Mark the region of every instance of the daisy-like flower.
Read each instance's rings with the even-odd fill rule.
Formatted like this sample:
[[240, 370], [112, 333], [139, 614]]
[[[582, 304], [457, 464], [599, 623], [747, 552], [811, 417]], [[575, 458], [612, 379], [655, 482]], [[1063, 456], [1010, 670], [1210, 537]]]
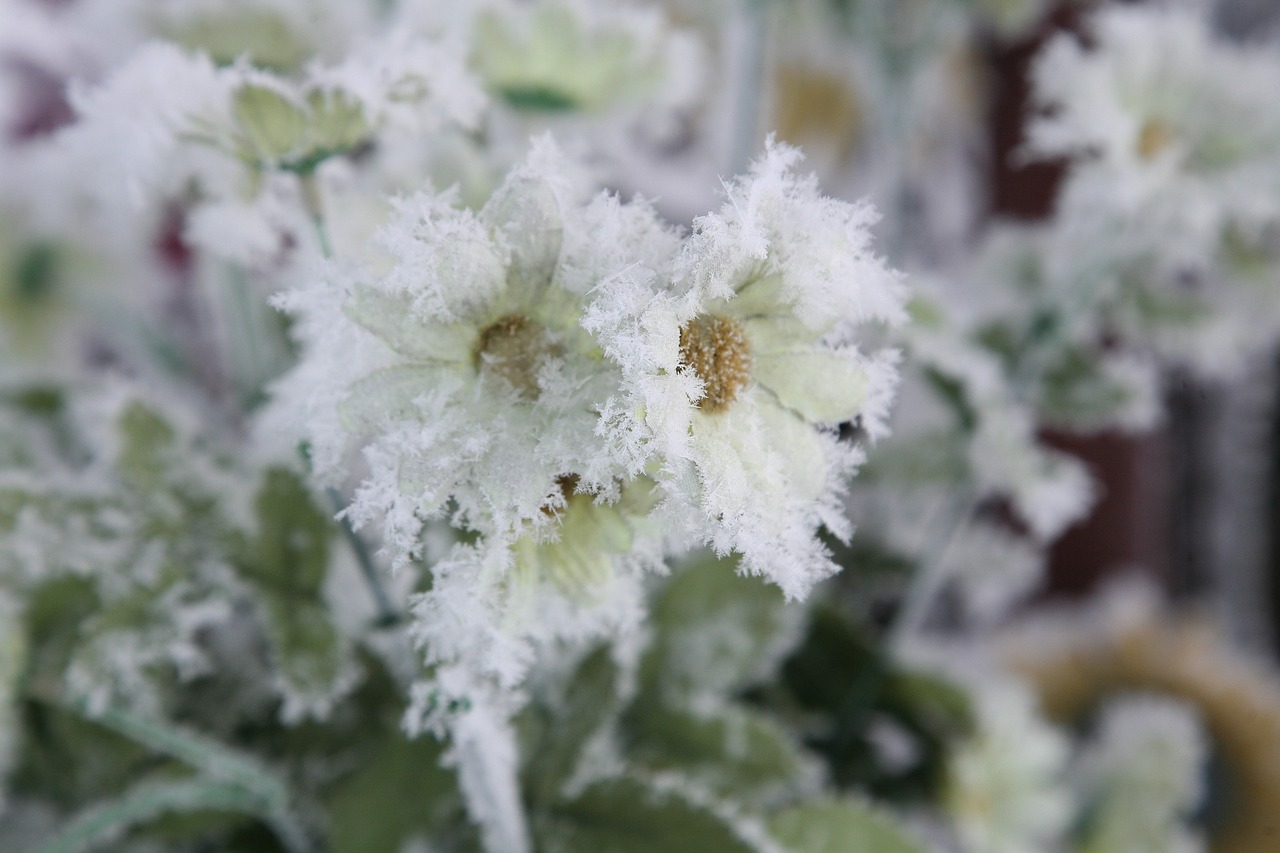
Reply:
[[375, 259], [349, 270], [341, 294], [324, 286], [295, 294], [285, 302], [302, 316], [309, 355], [295, 381], [337, 391], [314, 400], [309, 432], [320, 472], [333, 475], [348, 448], [362, 446], [372, 471], [361, 487], [352, 510], [357, 519], [384, 518], [391, 552], [400, 564], [417, 550], [416, 536], [422, 520], [451, 512], [454, 524], [493, 535], [534, 535], [561, 527], [563, 518], [577, 517], [575, 495], [590, 495], [613, 501], [619, 494], [619, 471], [596, 432], [597, 411], [619, 381], [593, 340], [579, 325], [583, 295], [595, 282], [632, 261], [669, 258], [675, 240], [646, 205], [623, 205], [604, 195], [587, 204], [582, 183], [549, 139], [542, 139], [478, 213], [453, 206], [452, 195], [417, 195], [397, 202], [395, 214], [375, 239]]
[[670, 65], [671, 36], [658, 10], [612, 3], [590, 4], [577, 0], [562, 0], [525, 4], [506, 1], [491, 3], [477, 17], [473, 25], [472, 65], [492, 94], [516, 109], [541, 112], [598, 111], [651, 92], [663, 82]]
[[976, 733], [951, 756], [946, 772], [943, 804], [954, 825], [966, 853], [1039, 853], [1052, 848], [1065, 832], [1072, 812], [1072, 799], [1065, 782], [1068, 741], [1038, 714], [1034, 695], [1022, 684], [1009, 678], [975, 686]]
[[[1203, 827], [1214, 853], [1254, 853], [1274, 846], [1275, 816], [1280, 808], [1280, 680], [1274, 670], [1231, 649], [1208, 623], [1170, 613], [1147, 587], [1123, 587], [1089, 607], [1035, 616], [1000, 637], [999, 649], [1012, 669], [1032, 684], [1049, 718], [1067, 725], [1077, 724], [1110, 698], [1137, 692], [1175, 699], [1193, 709], [1204, 728], [1208, 748], [1219, 771], [1213, 777], [1230, 793]], [[1211, 802], [1223, 792], [1209, 792]]]
[[1186, 826], [1186, 819], [1200, 802], [1208, 748], [1194, 711], [1186, 704], [1166, 698], [1141, 696], [1116, 699], [1104, 709], [1097, 733], [1079, 762], [1078, 775], [1086, 813], [1084, 837], [1077, 847], [1083, 853], [1194, 853], [1205, 849], [1203, 840]]
[[1274, 237], [1280, 217], [1280, 120], [1272, 108], [1270, 88], [1280, 69], [1273, 46], [1234, 44], [1214, 36], [1206, 15], [1193, 9], [1155, 4], [1141, 7], [1110, 7], [1092, 17], [1092, 49], [1064, 36], [1048, 46], [1035, 72], [1035, 94], [1047, 112], [1030, 128], [1030, 150], [1041, 156], [1078, 158], [1059, 204], [1059, 251], [1075, 264], [1075, 289], [1090, 289], [1113, 335], [1144, 344], [1207, 374], [1237, 367], [1241, 352], [1271, 339], [1280, 327], [1280, 306], [1269, 278], [1245, 273], [1261, 259], [1273, 271], [1280, 257]]
[[600, 427], [628, 452], [631, 471], [648, 470], [660, 484], [670, 528], [713, 547], [720, 554], [741, 552], [743, 572], [767, 576], [791, 598], [803, 597], [814, 582], [837, 570], [816, 535], [820, 524], [843, 536], [851, 532], [838, 503], [843, 479], [862, 461], [862, 450], [837, 438], [836, 426], [856, 420], [869, 436], [880, 436], [896, 380], [896, 352], [865, 354], [854, 343], [859, 324], [903, 320], [903, 289], [897, 276], [871, 253], [868, 228], [876, 219], [871, 207], [822, 198], [813, 179], [792, 174], [799, 152], [771, 141], [765, 155], [748, 176], [729, 183], [722, 211], [698, 218], [676, 262], [671, 287], [644, 293], [625, 275], [601, 286], [584, 320], [622, 372], [622, 392], [607, 409]]

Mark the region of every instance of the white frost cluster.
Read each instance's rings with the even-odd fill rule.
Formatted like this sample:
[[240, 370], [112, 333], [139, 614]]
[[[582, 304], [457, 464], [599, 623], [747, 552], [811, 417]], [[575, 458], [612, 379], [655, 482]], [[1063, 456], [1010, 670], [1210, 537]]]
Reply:
[[1096, 735], [1077, 763], [1076, 782], [1088, 816], [1080, 849], [1086, 853], [1199, 853], [1206, 849], [1204, 839], [1186, 824], [1201, 799], [1208, 745], [1194, 711], [1176, 700], [1152, 697], [1128, 697], [1112, 700], [1103, 712]]
[[1030, 128], [1029, 149], [1039, 156], [1076, 158], [1058, 209], [1059, 250], [1072, 268], [1063, 290], [1090, 292], [1104, 323], [1115, 334], [1210, 375], [1238, 368], [1242, 353], [1271, 340], [1280, 326], [1280, 303], [1269, 274], [1280, 248], [1280, 117], [1274, 109], [1274, 81], [1280, 73], [1280, 56], [1272, 43], [1234, 44], [1214, 34], [1204, 8], [1150, 3], [1139, 7], [1107, 7], [1091, 17], [1091, 48], [1065, 36], [1048, 45], [1033, 75], [1036, 97], [1047, 112]]
[[[505, 743], [527, 670], [552, 644], [637, 634], [642, 618], [640, 575], [662, 568], [664, 558], [699, 543], [742, 554], [743, 571], [767, 577], [796, 599], [835, 568], [817, 534], [823, 524], [841, 537], [851, 532], [838, 497], [864, 450], [837, 437], [837, 425], [858, 420], [869, 435], [880, 436], [896, 382], [896, 353], [861, 351], [857, 337], [864, 324], [902, 320], [903, 285], [870, 250], [871, 209], [821, 198], [813, 180], [795, 176], [796, 150], [773, 144], [751, 174], [728, 185], [723, 210], [701, 218], [684, 239], [645, 203], [597, 194], [548, 137], [541, 140], [479, 209], [465, 208], [454, 193], [419, 193], [396, 200], [391, 217], [359, 255], [331, 263], [322, 279], [282, 297], [305, 350], [298, 368], [280, 384], [279, 400], [299, 402], [315, 473], [337, 487], [358, 480], [347, 515], [359, 525], [380, 524], [384, 551], [401, 571], [423, 566], [427, 523], [452, 525], [459, 540], [429, 567], [430, 587], [414, 600], [411, 635], [424, 652], [429, 675], [419, 683], [407, 720], [411, 729], [448, 730], [473, 804], [511, 797], [512, 769], [484, 743]], [[492, 831], [520, 839], [523, 828], [498, 823]]]
[[952, 819], [965, 853], [1043, 853], [1054, 848], [1072, 817], [1073, 803], [1066, 779], [1068, 740], [1039, 717], [1034, 696], [1025, 685], [1002, 677], [979, 686], [974, 693], [977, 732], [952, 755], [948, 768], [943, 804]]

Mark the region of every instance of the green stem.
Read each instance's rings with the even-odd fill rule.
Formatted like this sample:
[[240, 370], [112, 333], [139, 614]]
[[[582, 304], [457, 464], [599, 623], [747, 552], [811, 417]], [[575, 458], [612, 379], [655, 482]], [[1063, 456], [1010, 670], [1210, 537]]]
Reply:
[[890, 646], [898, 650], [925, 625], [935, 600], [944, 587], [947, 579], [945, 568], [945, 555], [956, 533], [972, 514], [975, 496], [970, 485], [953, 490], [943, 508], [942, 523], [937, 526], [899, 612], [894, 621]]
[[299, 175], [304, 205], [311, 219], [323, 258], [329, 259], [333, 257], [333, 248], [328, 232], [324, 212], [323, 200], [314, 171], [308, 171]]
[[[377, 626], [386, 627], [399, 623], [401, 616], [382, 583], [378, 568], [374, 564], [369, 548], [363, 539], [345, 517], [339, 520], [344, 536], [350, 546], [359, 566], [363, 578], [370, 591], [378, 611]], [[333, 257], [332, 245], [328, 232], [323, 206], [323, 200], [313, 171], [300, 175], [303, 200], [313, 224], [318, 244], [324, 258], [329, 259]], [[336, 511], [341, 511], [347, 503], [341, 494], [334, 488], [328, 488], [327, 493]]]
[[[399, 623], [401, 616], [381, 582], [378, 569], [374, 564], [368, 546], [346, 517], [342, 517], [339, 522], [348, 543], [351, 548], [378, 610], [378, 617], [376, 623], [377, 627], [389, 627]], [[341, 494], [333, 487], [326, 490], [335, 510], [341, 511], [347, 504]]]
[[158, 720], [151, 719], [116, 708], [108, 708], [99, 713], [92, 713], [85, 702], [59, 702], [64, 707], [129, 739], [199, 770], [208, 776], [236, 786], [251, 794], [273, 813], [287, 810], [290, 799], [287, 787], [256, 759], [238, 754], [216, 741]]
[[315, 845], [293, 815], [289, 787], [256, 758], [239, 753], [214, 740], [162, 721], [113, 707], [94, 713], [86, 702], [32, 690], [32, 698], [61, 707], [145, 747], [168, 756], [202, 773], [203, 780], [172, 783], [168, 792], [146, 786], [139, 787], [114, 804], [86, 812], [52, 842], [50, 850], [80, 850], [111, 828], [126, 826], [179, 808], [224, 807], [253, 814], [264, 820], [291, 853], [313, 853]]
[[730, 174], [745, 174], [756, 148], [759, 125], [759, 108], [763, 87], [765, 45], [767, 33], [766, 6], [767, 0], [743, 0], [743, 41], [734, 78], [733, 126], [730, 157]]
[[116, 800], [91, 807], [72, 817], [55, 836], [36, 849], [35, 853], [78, 853], [100, 847], [117, 839], [130, 828], [175, 812], [215, 811], [240, 813], [262, 818], [260, 803], [237, 786], [215, 781], [195, 780], [169, 780], [164, 782], [149, 782], [137, 786]]

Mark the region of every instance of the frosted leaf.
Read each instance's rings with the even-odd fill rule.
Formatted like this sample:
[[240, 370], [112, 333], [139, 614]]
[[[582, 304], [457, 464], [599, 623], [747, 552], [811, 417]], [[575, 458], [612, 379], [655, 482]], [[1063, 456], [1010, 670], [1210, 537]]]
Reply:
[[572, 800], [562, 803], [538, 828], [538, 849], [553, 853], [579, 853], [605, 849], [628, 853], [675, 848], [685, 845], [728, 853], [778, 853], [779, 849], [760, 828], [738, 815], [729, 807], [677, 777], [609, 779], [593, 784]]
[[[0, 585], [23, 595], [83, 596], [86, 600], [63, 607], [77, 619], [56, 629], [73, 631], [72, 654], [64, 670], [49, 675], [64, 679], [70, 694], [99, 709], [114, 704], [158, 713], [167, 686], [211, 674], [209, 653], [220, 631], [263, 632], [272, 663], [260, 673], [265, 691], [275, 691], [284, 701], [283, 712], [291, 723], [305, 716], [323, 716], [358, 680], [350, 635], [340, 632], [320, 591], [331, 561], [332, 523], [295, 475], [280, 467], [270, 471], [232, 462], [211, 443], [190, 410], [122, 383], [108, 383], [105, 388], [73, 394], [51, 411], [46, 428], [64, 437], [56, 450], [38, 461], [46, 474], [39, 485], [19, 469], [0, 477], [0, 557], [12, 570], [0, 576]], [[246, 611], [257, 614], [257, 620], [241, 618]]]
[[866, 849], [886, 853], [922, 853], [926, 848], [899, 825], [888, 812], [869, 803], [854, 799], [844, 800], [831, 799], [804, 803], [780, 811], [770, 817], [769, 828], [772, 834], [791, 849], [814, 853], [841, 853], [848, 850]]
[[[697, 706], [710, 697], [718, 697], [741, 691], [774, 675], [782, 660], [801, 639], [804, 615], [801, 608], [788, 605], [777, 590], [758, 581], [736, 577], [734, 560], [715, 560], [704, 554], [677, 570], [655, 600], [651, 617], [655, 635], [642, 665], [642, 677], [650, 691], [669, 700]], [[716, 618], [706, 618], [713, 611]]]

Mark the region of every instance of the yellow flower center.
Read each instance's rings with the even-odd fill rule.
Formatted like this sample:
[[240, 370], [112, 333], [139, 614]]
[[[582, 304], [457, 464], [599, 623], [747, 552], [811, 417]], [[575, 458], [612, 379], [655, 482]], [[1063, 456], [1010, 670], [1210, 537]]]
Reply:
[[1140, 131], [1136, 145], [1138, 155], [1145, 160], [1152, 160], [1174, 141], [1174, 133], [1171, 127], [1165, 122], [1159, 119], [1150, 119], [1145, 122]]
[[679, 335], [680, 362], [679, 370], [690, 370], [704, 383], [703, 396], [695, 403], [700, 409], [712, 413], [722, 411], [735, 401], [739, 392], [749, 382], [751, 362], [750, 349], [742, 324], [738, 320], [712, 315], [703, 315], [693, 319], [681, 327]]
[[475, 355], [476, 366], [502, 378], [514, 388], [522, 400], [536, 400], [539, 394], [538, 374], [549, 359], [562, 355], [562, 350], [552, 339], [545, 327], [520, 315], [510, 315], [496, 321], [481, 332]]

